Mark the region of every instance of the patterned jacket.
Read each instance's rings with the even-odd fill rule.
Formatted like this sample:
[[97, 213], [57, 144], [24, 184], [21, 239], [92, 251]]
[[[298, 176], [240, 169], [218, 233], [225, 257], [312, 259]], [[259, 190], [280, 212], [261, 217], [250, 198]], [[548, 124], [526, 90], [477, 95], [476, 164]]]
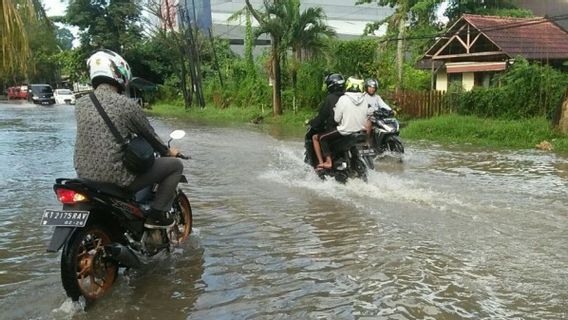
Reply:
[[[136, 176], [128, 171], [123, 165], [121, 147], [100, 115], [87, 94], [76, 101], [75, 114], [77, 126], [77, 132], [75, 145], [74, 164], [78, 177], [95, 181], [113, 183], [123, 187], [130, 185]], [[126, 138], [133, 133], [139, 136], [144, 136], [157, 152], [164, 155], [168, 152], [168, 148], [156, 134], [140, 106], [134, 101], [113, 91], [108, 85], [102, 84], [95, 89], [95, 94], [101, 105], [122, 136]]]

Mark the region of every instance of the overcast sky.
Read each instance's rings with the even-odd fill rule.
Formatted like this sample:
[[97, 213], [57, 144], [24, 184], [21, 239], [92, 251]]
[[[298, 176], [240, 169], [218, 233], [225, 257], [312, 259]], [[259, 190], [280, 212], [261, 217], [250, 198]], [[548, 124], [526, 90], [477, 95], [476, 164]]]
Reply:
[[48, 17], [49, 16], [59, 16], [64, 15], [66, 6], [67, 6], [66, 0], [42, 0], [42, 2], [46, 11]]

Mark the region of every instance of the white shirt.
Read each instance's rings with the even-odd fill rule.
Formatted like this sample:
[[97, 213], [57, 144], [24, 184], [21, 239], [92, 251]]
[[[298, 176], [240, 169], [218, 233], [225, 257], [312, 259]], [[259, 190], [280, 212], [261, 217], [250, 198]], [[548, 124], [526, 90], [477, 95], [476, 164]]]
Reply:
[[384, 101], [378, 94], [370, 95], [367, 93], [365, 93], [365, 98], [369, 108], [373, 109], [373, 111], [379, 110], [380, 108], [384, 108], [390, 110], [392, 110]]
[[338, 132], [343, 135], [348, 135], [365, 129], [368, 117], [372, 114], [372, 109], [368, 107], [363, 93], [358, 93], [348, 92], [339, 98], [334, 109], [334, 120], [339, 124], [337, 127]]

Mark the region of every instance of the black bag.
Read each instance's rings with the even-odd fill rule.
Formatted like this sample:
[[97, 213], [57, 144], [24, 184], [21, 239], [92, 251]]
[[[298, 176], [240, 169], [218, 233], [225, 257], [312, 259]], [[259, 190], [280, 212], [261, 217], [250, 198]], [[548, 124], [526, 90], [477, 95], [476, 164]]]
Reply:
[[100, 104], [94, 93], [90, 93], [90, 97], [101, 116], [111, 131], [117, 141], [122, 147], [123, 153], [122, 160], [126, 169], [133, 173], [139, 174], [148, 171], [152, 166], [155, 159], [153, 147], [148, 143], [144, 137], [138, 136], [132, 136], [126, 141], [120, 134]]
[[143, 137], [137, 136], [128, 141], [123, 147], [124, 151], [122, 159], [123, 159], [123, 163], [128, 170], [134, 173], [143, 173], [149, 170], [152, 166], [154, 162], [155, 158], [154, 154], [154, 150], [150, 144]]

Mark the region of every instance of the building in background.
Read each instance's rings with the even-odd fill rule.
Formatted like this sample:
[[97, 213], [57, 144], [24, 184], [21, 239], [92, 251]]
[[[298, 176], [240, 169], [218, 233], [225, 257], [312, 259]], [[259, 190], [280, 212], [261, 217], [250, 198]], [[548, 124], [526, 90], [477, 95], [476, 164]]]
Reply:
[[473, 15], [465, 14], [424, 54], [423, 65], [430, 65], [435, 81], [435, 90], [445, 91], [455, 82], [466, 90], [470, 90], [475, 87], [491, 87], [491, 80], [495, 74], [501, 73], [520, 56], [530, 61], [534, 61], [560, 68], [568, 58], [568, 33], [556, 24], [545, 18], [517, 18]]
[[[245, 20], [228, 21], [229, 17], [246, 6], [245, 0], [162, 0], [162, 17], [168, 17], [171, 25], [166, 27], [176, 30], [181, 23], [196, 23], [199, 29], [207, 33], [211, 30], [213, 35], [229, 41], [234, 52], [242, 54], [244, 50]], [[340, 39], [356, 38], [362, 36], [365, 28], [368, 23], [382, 20], [394, 13], [394, 9], [389, 7], [380, 7], [376, 3], [355, 5], [355, 0], [309, 0], [301, 2], [301, 10], [311, 7], [322, 7], [327, 17], [327, 24], [334, 28]], [[265, 34], [256, 41], [255, 54], [270, 45], [270, 40]], [[260, 10], [264, 8], [264, 0], [250, 0], [253, 7]], [[374, 34], [377, 36], [386, 34], [386, 25]], [[252, 21], [253, 27], [258, 26], [253, 17]]]

